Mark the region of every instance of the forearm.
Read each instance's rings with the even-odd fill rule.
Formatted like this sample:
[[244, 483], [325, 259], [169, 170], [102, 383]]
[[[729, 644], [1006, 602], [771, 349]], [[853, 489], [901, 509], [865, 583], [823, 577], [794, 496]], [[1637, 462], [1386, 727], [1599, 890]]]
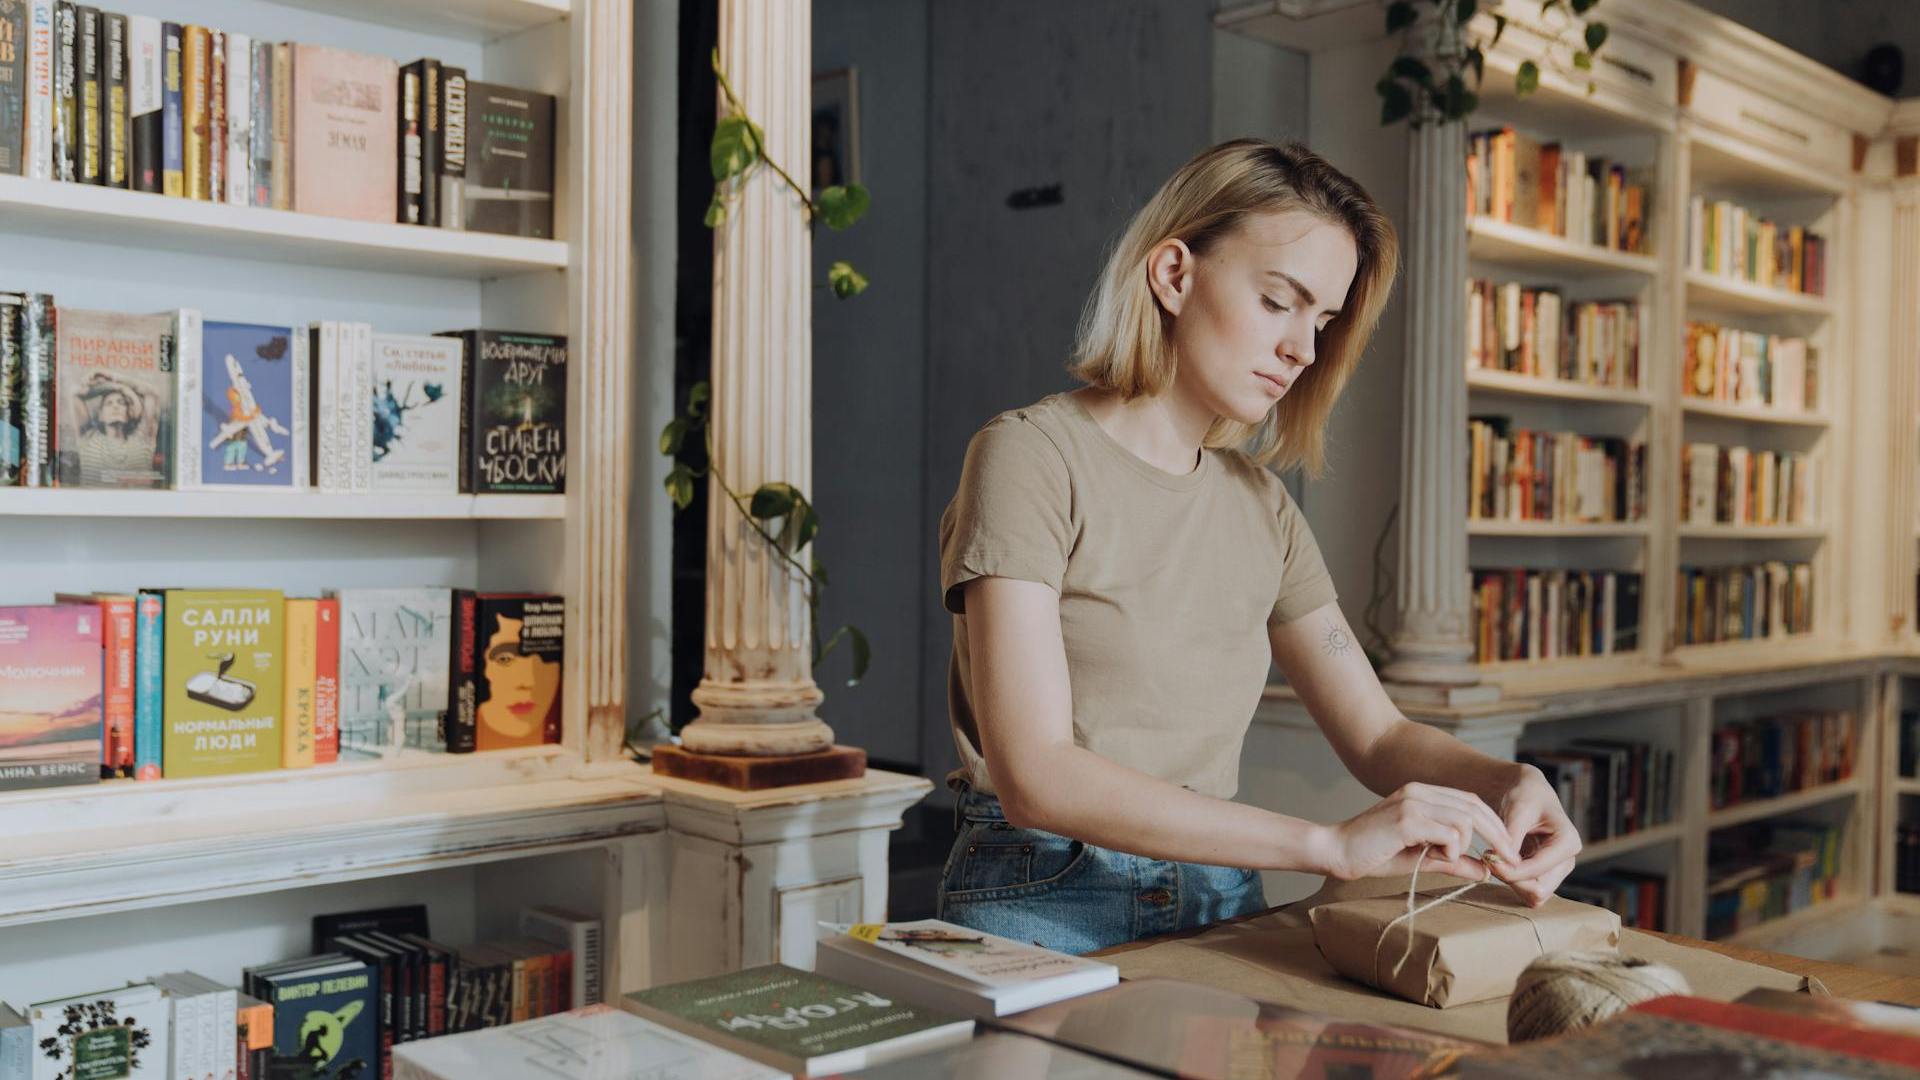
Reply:
[[1383, 796], [1410, 782], [1444, 785], [1473, 792], [1490, 805], [1497, 807], [1501, 798], [1515, 785], [1523, 767], [1513, 762], [1495, 758], [1470, 747], [1452, 735], [1425, 724], [1401, 719], [1374, 741], [1364, 758], [1351, 771], [1370, 790]]
[[1020, 772], [1003, 778], [1000, 770], [992, 770], [1004, 809], [1015, 824], [1042, 829], [1102, 847], [1156, 859], [1325, 874], [1330, 872], [1335, 842], [1331, 827], [1202, 794], [1134, 770], [1079, 746], [1063, 745], [1049, 749]]

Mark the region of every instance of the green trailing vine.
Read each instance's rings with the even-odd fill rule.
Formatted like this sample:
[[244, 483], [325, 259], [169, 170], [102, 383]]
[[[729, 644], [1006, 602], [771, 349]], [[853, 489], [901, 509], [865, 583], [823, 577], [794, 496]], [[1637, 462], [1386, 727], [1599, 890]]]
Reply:
[[[1484, 44], [1470, 39], [1465, 29], [1480, 9], [1480, 0], [1392, 0], [1385, 5], [1385, 32], [1401, 35], [1401, 49], [1374, 87], [1381, 99], [1381, 125], [1386, 126], [1405, 120], [1416, 128], [1427, 122], [1461, 121], [1477, 109], [1484, 75], [1485, 51], [1496, 45], [1509, 25], [1506, 15], [1493, 14], [1493, 34]], [[1607, 24], [1584, 18], [1600, 0], [1541, 0], [1541, 18], [1558, 17], [1560, 32], [1540, 59], [1564, 71], [1591, 72], [1594, 58], [1610, 35]], [[1535, 59], [1522, 60], [1515, 73], [1515, 94], [1524, 97], [1538, 89], [1541, 68]], [[1578, 43], [1568, 43], [1563, 32], [1576, 24], [1581, 28]], [[1586, 92], [1592, 93], [1596, 86], [1589, 77]], [[1559, 50], [1565, 49], [1565, 65], [1560, 60]], [[1423, 21], [1422, 8], [1429, 9]]]

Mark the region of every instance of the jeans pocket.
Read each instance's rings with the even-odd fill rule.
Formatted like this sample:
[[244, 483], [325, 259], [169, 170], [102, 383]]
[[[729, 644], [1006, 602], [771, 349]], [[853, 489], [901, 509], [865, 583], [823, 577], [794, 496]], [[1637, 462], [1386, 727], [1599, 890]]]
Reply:
[[943, 885], [946, 901], [1032, 896], [1058, 886], [1083, 866], [1091, 849], [1083, 843], [1036, 830], [1006, 829], [973, 828], [961, 837], [964, 848], [959, 850]]

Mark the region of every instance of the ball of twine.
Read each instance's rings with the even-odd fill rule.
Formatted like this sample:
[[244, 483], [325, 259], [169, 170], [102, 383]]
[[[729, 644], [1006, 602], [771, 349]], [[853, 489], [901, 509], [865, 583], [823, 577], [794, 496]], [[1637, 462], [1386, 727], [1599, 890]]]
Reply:
[[1666, 966], [1610, 952], [1551, 952], [1536, 959], [1520, 974], [1508, 1008], [1508, 1041], [1519, 1043], [1561, 1034], [1602, 1021], [1648, 999], [1691, 992], [1682, 974]]

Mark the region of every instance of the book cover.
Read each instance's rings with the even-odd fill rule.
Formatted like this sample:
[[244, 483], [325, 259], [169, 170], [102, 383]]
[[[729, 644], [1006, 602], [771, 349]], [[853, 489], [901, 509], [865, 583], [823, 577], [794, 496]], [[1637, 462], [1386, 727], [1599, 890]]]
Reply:
[[555, 98], [551, 95], [469, 80], [466, 85], [466, 161], [462, 197], [465, 230], [541, 238], [553, 238], [553, 211]]
[[443, 733], [448, 753], [470, 753], [476, 751], [478, 690], [480, 654], [478, 635], [478, 593], [469, 589], [453, 589], [451, 595], [451, 619], [448, 703]]
[[77, 101], [78, 73], [78, 24], [76, 8], [69, 0], [58, 0], [54, 10], [52, 114], [52, 162], [54, 179], [70, 182], [78, 177], [79, 143]]
[[162, 25], [161, 47], [162, 77], [161, 171], [163, 194], [183, 198], [187, 193], [185, 175], [184, 58], [184, 29], [180, 24], [167, 22]]
[[22, 333], [22, 309], [25, 299], [21, 294], [0, 292], [0, 487], [15, 486], [19, 481], [23, 449], [22, 417], [21, 412], [25, 360]]
[[339, 602], [337, 598], [324, 597], [316, 601], [316, 659], [315, 672], [314, 759], [316, 764], [326, 764], [337, 760], [339, 747], [339, 669], [340, 653]]
[[379, 932], [427, 935], [429, 923], [427, 908], [424, 904], [408, 904], [382, 908], [326, 913], [313, 916], [310, 923], [313, 950], [317, 953], [328, 952], [336, 938], [346, 935]]
[[934, 920], [854, 926], [820, 923], [815, 971], [933, 1007], [984, 1018], [1013, 1013], [1115, 985], [1119, 973], [1114, 966]]
[[274, 1033], [270, 1076], [328, 1077], [373, 1080], [379, 1070], [378, 1022], [375, 979], [367, 963], [347, 958], [325, 966], [257, 975], [255, 994], [272, 1006]]
[[481, 751], [560, 742], [565, 639], [565, 602], [559, 597], [522, 594], [482, 594], [477, 597], [475, 639], [479, 654], [476, 666], [475, 747]]
[[464, 489], [476, 493], [563, 493], [565, 489], [568, 342], [563, 336], [531, 333], [472, 330], [460, 332], [469, 384]]
[[107, 186], [122, 189], [130, 189], [129, 154], [129, 21], [126, 15], [103, 12], [103, 60], [101, 66], [103, 93], [101, 144], [103, 156], [103, 183]]
[[253, 99], [252, 62], [254, 43], [249, 35], [228, 32], [225, 36], [224, 66], [225, 182], [225, 201], [231, 205], [245, 206], [250, 204], [253, 188], [251, 172]]
[[383, 223], [394, 221], [398, 163], [396, 142], [398, 67], [391, 59], [318, 46], [297, 44], [292, 47], [291, 113], [293, 210]]
[[8, 689], [0, 707], [0, 790], [92, 783], [99, 779], [103, 732], [103, 663], [101, 614], [97, 605], [0, 606], [0, 684]]
[[90, 595], [56, 594], [56, 604], [97, 604], [101, 617], [103, 664], [103, 749], [101, 763], [103, 777], [131, 775], [134, 759], [134, 731], [136, 644], [136, 598], [131, 595], [96, 594]]
[[0, 174], [21, 175], [25, 172], [25, 148], [28, 83], [27, 47], [30, 16], [25, 0], [0, 0]]
[[137, 315], [67, 308], [59, 310], [57, 331], [58, 451], [57, 481], [61, 486], [164, 489], [172, 483], [173, 418], [175, 393], [173, 319], [166, 315]]
[[152, 16], [130, 15], [127, 19], [128, 59], [128, 140], [130, 188], [145, 192], [162, 192], [162, 162], [164, 146], [163, 100], [164, 86], [164, 53], [160, 21]]
[[317, 601], [309, 598], [290, 598], [285, 601], [285, 658], [282, 755], [281, 764], [283, 768], [304, 768], [315, 764], [316, 679], [319, 631]]
[[49, 179], [53, 177], [52, 162], [55, 0], [24, 0], [29, 13], [26, 44], [26, 95], [23, 175], [36, 179]]
[[78, 151], [77, 181], [97, 185], [103, 182], [103, 159], [100, 138], [103, 128], [101, 57], [101, 12], [93, 6], [81, 5], [76, 8], [76, 96]]
[[402, 746], [442, 751], [441, 717], [447, 703], [447, 664], [451, 629], [450, 590], [445, 588], [345, 589], [336, 594], [340, 609], [340, 746], [365, 753], [388, 753]]
[[249, 175], [251, 182], [248, 205], [268, 208], [273, 205], [274, 135], [274, 44], [266, 41], [253, 41], [249, 72], [250, 82]]
[[170, 1039], [172, 1001], [150, 982], [35, 1004], [26, 1012], [33, 1029], [34, 1050], [32, 1080], [74, 1080], [77, 1076], [105, 1080], [168, 1080], [172, 1061]]
[[162, 777], [164, 666], [164, 593], [157, 590], [143, 590], [137, 594], [136, 607], [134, 767], [133, 776], [139, 780], [156, 780]]
[[372, 490], [458, 493], [460, 465], [459, 444], [462, 371], [462, 343], [439, 336], [372, 334]]
[[21, 353], [20, 379], [17, 402], [19, 424], [21, 431], [21, 455], [16, 484], [23, 487], [52, 487], [54, 482], [55, 416], [54, 392], [57, 314], [53, 298], [47, 294], [22, 293], [18, 316]]
[[610, 1006], [595, 1005], [503, 1027], [410, 1044], [395, 1049], [394, 1080], [513, 1080], [539, 1076], [646, 1077], [650, 1080], [782, 1080], [787, 1074]]
[[280, 592], [263, 590], [166, 590], [165, 599], [162, 754], [167, 777], [215, 775], [273, 769], [281, 766], [284, 648], [284, 602]]
[[464, 204], [461, 191], [464, 184], [468, 125], [466, 72], [463, 68], [441, 67], [440, 75], [441, 133], [438, 141], [439, 191], [434, 224], [443, 227], [460, 229], [464, 221]]
[[970, 1039], [974, 1022], [906, 1005], [856, 987], [778, 964], [627, 994], [622, 1003], [625, 1010], [775, 1067], [811, 1075], [856, 1068]]
[[602, 964], [602, 933], [600, 920], [563, 908], [544, 906], [522, 910], [520, 918], [520, 930], [523, 935], [567, 947], [571, 960], [567, 974], [570, 1007], [599, 1004], [603, 1001]]
[[182, 147], [183, 193], [186, 198], [205, 201], [209, 196], [209, 130], [210, 42], [208, 29], [204, 26], [186, 25], [182, 32], [181, 90], [182, 98]]
[[298, 489], [307, 486], [307, 396], [308, 392], [306, 335], [286, 326], [205, 321], [201, 326], [196, 427], [194, 483], [204, 486], [242, 486]]

